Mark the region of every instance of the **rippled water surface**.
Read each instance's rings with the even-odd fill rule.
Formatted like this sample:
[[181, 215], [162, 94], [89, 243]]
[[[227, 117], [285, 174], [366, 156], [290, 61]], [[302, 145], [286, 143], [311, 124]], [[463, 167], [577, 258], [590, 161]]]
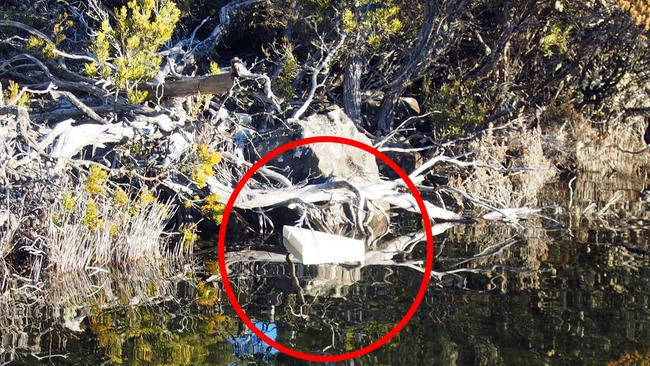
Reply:
[[[648, 237], [648, 201], [645, 182], [604, 185], [597, 180], [581, 179], [554, 191], [549, 200], [571, 201], [571, 208], [553, 209], [518, 226], [486, 222], [452, 227], [436, 237], [436, 273], [448, 273], [434, 278], [418, 312], [396, 338], [374, 352], [346, 365], [637, 365], [650, 360], [650, 244]], [[156, 269], [132, 269], [80, 279], [59, 279], [49, 295], [51, 302], [38, 308], [18, 304], [3, 314], [2, 355], [17, 365], [246, 365], [250, 364], [299, 365], [307, 363], [279, 354], [250, 333], [238, 320], [221, 289], [209, 277], [218, 270], [209, 253], [196, 259], [195, 268], [176, 263]], [[246, 250], [256, 257], [232, 262], [230, 272], [240, 303], [258, 327], [274, 340], [303, 352], [334, 354], [366, 346], [390, 330], [410, 306], [423, 275], [420, 270], [426, 247], [416, 240], [407, 252], [391, 253], [391, 248], [378, 246], [376, 266], [304, 266], [287, 261], [277, 237], [271, 236], [260, 246], [261, 239], [229, 249]], [[415, 229], [416, 218], [405, 218], [395, 237]], [[188, 272], [194, 272], [195, 280], [189, 280]]]

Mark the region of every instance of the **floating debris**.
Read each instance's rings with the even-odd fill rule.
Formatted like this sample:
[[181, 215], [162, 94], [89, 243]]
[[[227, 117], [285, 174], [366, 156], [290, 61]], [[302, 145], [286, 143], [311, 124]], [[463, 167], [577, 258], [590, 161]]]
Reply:
[[283, 241], [286, 248], [296, 259], [304, 264], [347, 263], [363, 262], [365, 254], [365, 247], [363, 241], [332, 234], [291, 226], [283, 226]]

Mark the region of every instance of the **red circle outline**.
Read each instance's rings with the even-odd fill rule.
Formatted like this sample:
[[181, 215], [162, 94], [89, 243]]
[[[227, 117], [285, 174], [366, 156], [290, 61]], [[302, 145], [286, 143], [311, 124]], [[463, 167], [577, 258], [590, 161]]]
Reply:
[[275, 149], [264, 156], [249, 169], [235, 187], [225, 207], [218, 237], [218, 257], [223, 286], [229, 300], [235, 311], [249, 329], [267, 344], [281, 352], [299, 359], [316, 362], [334, 362], [347, 360], [365, 355], [379, 348], [400, 332], [416, 312], [423, 299], [428, 287], [430, 276], [424, 275], [417, 293], [413, 302], [404, 316], [391, 330], [378, 340], [367, 346], [350, 352], [332, 355], [321, 355], [301, 352], [285, 346], [271, 339], [256, 327], [240, 306], [229, 282], [225, 260], [225, 239], [228, 220], [236, 199], [244, 187], [246, 183], [258, 170], [275, 157], [289, 150], [305, 145], [316, 143], [337, 143], [355, 147], [372, 154], [381, 160], [396, 172], [406, 184], [417, 203], [421, 214], [427, 241], [427, 251], [424, 274], [431, 272], [433, 263], [434, 245], [430, 222], [424, 202], [418, 190], [408, 176], [393, 160], [373, 147], [358, 141], [336, 136], [316, 136], [301, 139], [287, 143]]

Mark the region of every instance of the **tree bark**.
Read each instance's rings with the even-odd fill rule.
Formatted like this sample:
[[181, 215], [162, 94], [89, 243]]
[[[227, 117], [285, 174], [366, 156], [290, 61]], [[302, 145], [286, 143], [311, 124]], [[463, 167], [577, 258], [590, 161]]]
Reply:
[[363, 61], [357, 52], [356, 52], [348, 58], [345, 68], [344, 81], [344, 109], [349, 118], [357, 125], [361, 123], [361, 89], [360, 82], [363, 71]]
[[149, 98], [154, 99], [160, 98], [181, 97], [199, 94], [222, 94], [229, 91], [233, 84], [233, 79], [231, 73], [222, 73], [224, 74], [196, 77], [190, 77], [177, 80], [166, 80], [162, 85], [157, 85], [152, 82], [140, 86], [140, 88], [149, 92]]
[[[390, 85], [383, 98], [377, 124], [378, 129], [384, 131], [390, 130], [396, 104], [403, 93], [417, 75], [421, 74], [427, 65], [432, 63], [440, 56], [450, 43], [449, 40], [454, 36], [456, 19], [467, 4], [467, 0], [462, 0], [450, 5], [451, 1], [447, 1], [447, 4], [440, 4], [445, 1], [433, 0], [427, 0], [424, 20], [417, 41], [411, 50], [408, 61], [403, 64], [397, 77]], [[442, 26], [442, 22], [446, 23], [446, 30]], [[442, 12], [443, 8], [447, 10]]]

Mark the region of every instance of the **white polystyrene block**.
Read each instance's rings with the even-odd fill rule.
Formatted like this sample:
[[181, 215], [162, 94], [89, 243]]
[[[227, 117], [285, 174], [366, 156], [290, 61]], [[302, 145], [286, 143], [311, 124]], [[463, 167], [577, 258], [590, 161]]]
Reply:
[[288, 251], [298, 260], [304, 264], [346, 263], [363, 262], [365, 254], [365, 249], [364, 242], [359, 240], [322, 232], [290, 226], [283, 226], [283, 242]]

